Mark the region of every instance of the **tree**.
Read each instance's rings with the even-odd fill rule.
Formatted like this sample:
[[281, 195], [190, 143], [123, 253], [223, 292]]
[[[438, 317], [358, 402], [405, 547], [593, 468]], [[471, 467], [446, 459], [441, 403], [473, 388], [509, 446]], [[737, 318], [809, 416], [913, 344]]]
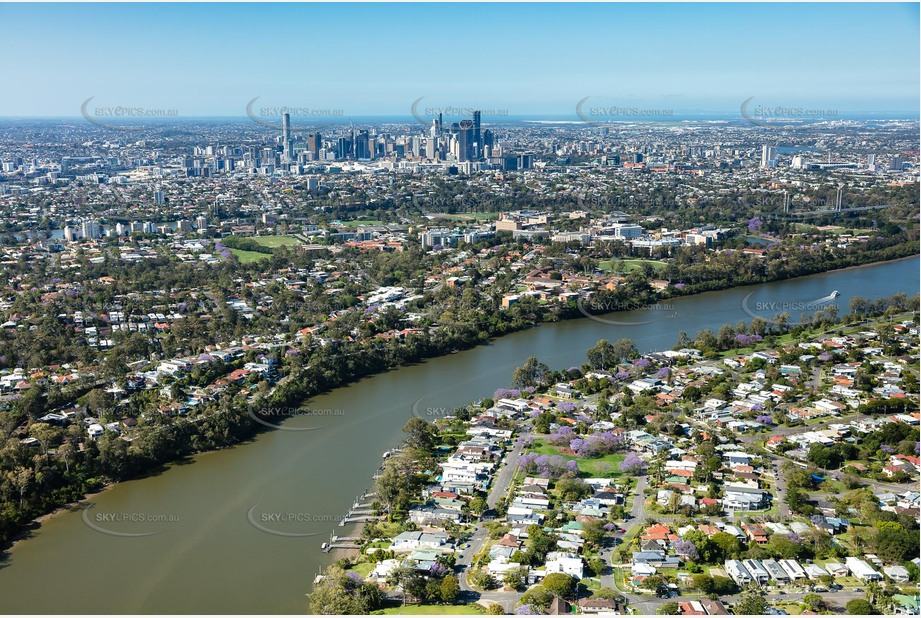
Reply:
[[441, 600], [448, 604], [453, 604], [459, 596], [460, 592], [459, 582], [457, 577], [453, 575], [446, 575], [441, 581], [439, 588]]
[[513, 383], [516, 388], [536, 387], [541, 385], [543, 381], [550, 373], [550, 369], [546, 364], [539, 362], [536, 357], [529, 357], [523, 366], [516, 369], [513, 375]]
[[848, 614], [855, 615], [875, 615], [876, 613], [874, 606], [864, 599], [853, 599], [846, 604], [845, 607]]
[[494, 577], [487, 571], [483, 569], [476, 569], [471, 572], [470, 579], [471, 583], [475, 586], [486, 590], [494, 588], [496, 584]]
[[720, 532], [713, 535], [710, 539], [713, 544], [717, 547], [722, 554], [716, 562], [721, 562], [725, 559], [735, 559], [742, 553], [742, 543], [734, 536], [725, 532]]
[[399, 566], [391, 570], [387, 577], [387, 581], [390, 585], [399, 587], [402, 591], [403, 605], [406, 605], [407, 594], [417, 596], [420, 591], [419, 586], [420, 582], [424, 587], [424, 581], [420, 574], [413, 568], [409, 566]]
[[697, 574], [692, 576], [692, 586], [703, 593], [708, 594], [714, 592], [714, 584], [713, 579], [710, 575], [704, 574]]
[[919, 575], [921, 575], [921, 570], [915, 562], [908, 561], [903, 565], [908, 572], [910, 581], [915, 582], [919, 582]]
[[528, 537], [526, 541], [526, 547], [531, 560], [531, 564], [540, 564], [544, 562], [547, 554], [552, 551], [556, 544], [556, 538], [552, 535], [544, 531], [542, 527], [532, 523], [528, 528]]
[[487, 502], [482, 496], [478, 496], [469, 501], [469, 508], [471, 512], [478, 516], [487, 510], [488, 506]]
[[501, 605], [497, 603], [491, 603], [487, 609], [487, 615], [504, 615], [505, 611]]
[[638, 351], [631, 339], [623, 338], [616, 341], [613, 345], [613, 353], [617, 362], [622, 362], [634, 358], [639, 355]]
[[735, 593], [738, 588], [736, 582], [729, 577], [716, 575], [718, 576], [713, 576], [713, 593], [720, 595], [726, 595]]
[[735, 614], [754, 615], [764, 615], [768, 607], [768, 603], [762, 595], [754, 591], [748, 591], [742, 595], [741, 599], [733, 608]]
[[634, 452], [630, 452], [625, 456], [624, 460], [620, 463], [619, 467], [621, 471], [635, 476], [642, 475], [646, 467], [646, 462], [642, 459]]
[[411, 418], [403, 428], [403, 432], [408, 436], [406, 440], [408, 446], [413, 449], [429, 453], [435, 445], [435, 439], [437, 435], [437, 431], [431, 423], [419, 418]]
[[614, 366], [618, 361], [614, 350], [614, 346], [610, 344], [607, 340], [602, 339], [594, 346], [588, 350], [586, 354], [589, 364], [592, 369], [603, 370]]
[[503, 584], [508, 587], [516, 590], [520, 589], [525, 585], [526, 581], [525, 577], [527, 572], [527, 567], [518, 567], [520, 568], [510, 569], [503, 575]]
[[86, 395], [85, 400], [88, 411], [93, 415], [108, 420], [112, 420], [114, 409], [114, 399], [111, 394], [104, 390], [100, 389], [93, 389]]
[[522, 595], [521, 600], [521, 605], [530, 605], [542, 613], [548, 608], [554, 597], [554, 595], [541, 584], [533, 587]]
[[340, 567], [333, 565], [328, 568], [324, 578], [317, 583], [313, 591], [308, 595], [311, 613], [326, 615], [368, 614], [380, 607], [381, 603], [381, 591], [376, 585], [363, 581], [361, 577], [354, 573], [347, 573]]
[[678, 603], [673, 601], [670, 601], [663, 604], [656, 609], [656, 614], [661, 615], [677, 615], [680, 613], [680, 609]]
[[588, 566], [590, 570], [594, 574], [599, 577], [603, 574], [606, 567], [606, 563], [601, 557], [595, 557], [588, 561]]
[[543, 587], [553, 595], [564, 598], [572, 594], [575, 589], [576, 582], [574, 578], [564, 573], [551, 573], [546, 576], [542, 582]]
[[597, 547], [601, 545], [607, 534], [604, 528], [604, 522], [597, 520], [584, 523], [583, 525], [582, 532], [582, 537], [585, 542], [591, 546]]
[[19, 508], [22, 509], [24, 500], [24, 495], [31, 486], [35, 478], [35, 473], [33, 469], [28, 467], [18, 466], [13, 470], [7, 471], [5, 475], [10, 484], [16, 489], [19, 499]]
[[817, 594], [807, 594], [802, 598], [803, 603], [811, 610], [817, 612], [824, 610], [827, 606], [824, 598]]
[[880, 529], [873, 541], [875, 552], [884, 562], [901, 563], [919, 555], [919, 540], [917, 530], [905, 530], [896, 522], [882, 522], [886, 524], [892, 524], [892, 526], [877, 525]]

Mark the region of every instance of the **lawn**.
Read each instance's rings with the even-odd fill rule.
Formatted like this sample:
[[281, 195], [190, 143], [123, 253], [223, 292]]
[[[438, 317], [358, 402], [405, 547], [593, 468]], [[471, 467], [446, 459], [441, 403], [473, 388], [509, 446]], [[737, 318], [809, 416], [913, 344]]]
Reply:
[[271, 235], [267, 236], [257, 236], [253, 237], [253, 240], [266, 247], [273, 248], [284, 246], [291, 246], [301, 244], [301, 241], [291, 236], [279, 235]]
[[626, 274], [643, 268], [644, 264], [648, 264], [657, 272], [663, 270], [668, 264], [657, 260], [625, 259], [627, 260], [607, 260], [599, 262], [598, 266], [602, 271], [611, 272], [615, 272], [615, 263], [619, 262], [623, 263], [623, 268], [620, 272]]
[[804, 609], [802, 605], [798, 602], [792, 601], [777, 601], [773, 604], [775, 608], [782, 609], [790, 615], [800, 615]]
[[270, 257], [270, 254], [229, 248], [229, 251], [235, 255], [240, 263], [252, 263]]
[[378, 220], [355, 220], [351, 221], [345, 221], [341, 222], [342, 225], [347, 227], [370, 226], [375, 226], [382, 225], [382, 221]]
[[489, 221], [498, 217], [498, 213], [469, 213], [459, 214], [437, 213], [432, 213], [432, 216], [452, 220], [466, 220]]
[[351, 567], [350, 571], [356, 572], [364, 578], [365, 578], [374, 570], [375, 564], [371, 563], [361, 563]]
[[396, 607], [371, 612], [376, 615], [481, 615], [485, 613], [479, 606], [473, 605], [456, 605], [452, 606], [438, 605], [410, 605], [412, 606]]
[[533, 446], [530, 451], [543, 455], [553, 456], [558, 455], [570, 460], [574, 460], [578, 462], [580, 472], [584, 475], [597, 478], [604, 477], [616, 478], [622, 476], [618, 466], [626, 456], [620, 453], [614, 453], [598, 458], [582, 458], [572, 455], [568, 455], [561, 453], [558, 447], [535, 440]]

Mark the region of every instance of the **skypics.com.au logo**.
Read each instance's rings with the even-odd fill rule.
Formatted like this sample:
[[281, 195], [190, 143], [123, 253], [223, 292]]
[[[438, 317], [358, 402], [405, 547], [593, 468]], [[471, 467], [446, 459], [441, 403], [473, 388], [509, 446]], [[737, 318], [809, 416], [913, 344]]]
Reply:
[[764, 105], [754, 102], [755, 97], [749, 97], [741, 104], [740, 111], [742, 117], [750, 124], [761, 127], [778, 127], [793, 123], [798, 124], [806, 122], [836, 119], [840, 116], [837, 109], [824, 109], [808, 108], [800, 106], [778, 105]]
[[667, 120], [675, 117], [675, 111], [670, 108], [649, 107], [637, 105], [625, 105], [611, 97], [595, 95], [591, 95], [583, 98], [577, 102], [575, 109], [577, 117], [586, 124], [595, 126], [618, 122], [661, 120]]
[[326, 427], [313, 421], [306, 425], [290, 424], [283, 423], [288, 420], [302, 417], [317, 418], [340, 417], [346, 415], [342, 409], [314, 409], [302, 407], [268, 406], [259, 408], [252, 406], [248, 406], [248, 415], [256, 422], [269, 428], [286, 431], [312, 431]]
[[97, 532], [110, 536], [131, 538], [151, 536], [162, 533], [162, 524], [177, 523], [181, 520], [178, 515], [157, 513], [119, 511], [115, 512], [101, 512], [91, 513], [92, 505], [88, 505], [82, 509], [81, 517], [84, 524], [89, 528]]
[[433, 422], [453, 416], [455, 410], [447, 407], [427, 405], [423, 404], [424, 396], [414, 401], [411, 407], [411, 416], [429, 422]]
[[257, 96], [248, 102], [246, 106], [246, 114], [254, 123], [279, 131], [283, 129], [283, 114], [288, 114], [290, 118], [306, 118], [310, 119], [327, 118], [341, 118], [345, 116], [344, 110], [340, 108], [315, 108], [304, 105], [257, 105], [256, 103], [262, 96]]
[[95, 106], [90, 104], [96, 96], [91, 96], [82, 103], [80, 110], [84, 119], [95, 126], [106, 129], [124, 131], [136, 131], [145, 128], [134, 124], [123, 124], [126, 122], [133, 123], [141, 119], [166, 118], [176, 118], [180, 115], [178, 109], [156, 109], [129, 105]]
[[465, 104], [456, 104], [436, 105], [422, 102], [427, 98], [423, 96], [416, 99], [411, 105], [411, 115], [421, 124], [426, 127], [431, 127], [434, 120], [441, 116], [443, 128], [450, 129], [451, 124], [473, 119], [475, 112], [479, 112], [481, 123], [498, 121], [507, 119], [509, 115], [509, 109], [490, 108]]
[[331, 530], [325, 530], [317, 532], [305, 532], [297, 530], [298, 527], [302, 528], [316, 523], [329, 524], [331, 529], [341, 521], [342, 517], [329, 514], [295, 511], [264, 511], [258, 510], [258, 503], [251, 506], [246, 513], [247, 522], [256, 529], [262, 532], [276, 536], [289, 537], [299, 537], [328, 536], [332, 534]]
[[[750, 317], [764, 320], [777, 321], [779, 315], [784, 314], [790, 315], [796, 313], [809, 314], [831, 308], [836, 306], [835, 301], [840, 295], [838, 291], [833, 291], [829, 294], [820, 298], [805, 301], [797, 300], [750, 301], [755, 292], [748, 293], [742, 300], [741, 307]], [[796, 325], [805, 323], [802, 321], [786, 320], [787, 324]]]

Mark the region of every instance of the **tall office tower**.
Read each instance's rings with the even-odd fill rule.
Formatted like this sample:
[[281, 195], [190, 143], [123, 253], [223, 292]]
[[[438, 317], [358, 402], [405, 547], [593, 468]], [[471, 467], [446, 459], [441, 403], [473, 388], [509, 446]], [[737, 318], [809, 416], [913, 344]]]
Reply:
[[867, 157], [867, 164], [868, 168], [872, 167], [875, 165], [876, 155], [874, 154], [868, 154]]
[[494, 134], [489, 128], [483, 131], [482, 139], [483, 137], [483, 146], [492, 148], [494, 145]]
[[367, 130], [361, 130], [354, 136], [353, 150], [356, 159], [368, 159], [372, 158], [369, 142], [369, 135]]
[[154, 194], [154, 199], [156, 204], [161, 205], [165, 203], [164, 195], [161, 189], [157, 188]]
[[321, 134], [316, 132], [312, 132], [307, 135], [307, 150], [316, 156], [322, 147], [322, 139]]
[[470, 161], [475, 157], [474, 130], [474, 121], [470, 120], [463, 120], [460, 124], [458, 134], [458, 139], [459, 143], [458, 150], [458, 161]]
[[438, 130], [437, 119], [433, 119], [432, 121], [432, 125], [430, 129], [430, 137], [436, 137], [438, 134]]
[[437, 147], [437, 138], [433, 136], [426, 139], [426, 144], [425, 155], [428, 160], [434, 160]]
[[890, 159], [889, 170], [892, 171], [902, 171], [904, 159], [901, 154]]
[[776, 167], [776, 149], [773, 147], [766, 144], [762, 148], [761, 168], [765, 168], [772, 167]]
[[642, 153], [635, 153], [633, 156], [633, 163], [642, 163], [644, 159], [644, 157]]
[[474, 159], [480, 159], [482, 155], [482, 151], [483, 147], [481, 131], [481, 112], [477, 110], [473, 112], [473, 140], [475, 145], [473, 155]]
[[443, 120], [442, 113], [439, 112], [437, 119], [437, 134], [440, 136], [443, 130]]
[[340, 159], [344, 159], [348, 156], [351, 151], [351, 140], [345, 137], [340, 137], [337, 141], [336, 153], [336, 157]]

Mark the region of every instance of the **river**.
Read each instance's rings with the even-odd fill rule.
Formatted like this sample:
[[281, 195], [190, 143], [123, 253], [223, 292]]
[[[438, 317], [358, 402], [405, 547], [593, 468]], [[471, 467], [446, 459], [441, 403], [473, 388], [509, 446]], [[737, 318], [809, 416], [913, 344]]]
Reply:
[[[807, 305], [838, 290], [837, 305], [845, 312], [853, 295], [876, 298], [903, 291], [911, 295], [918, 292], [919, 258], [905, 260], [671, 300], [654, 309], [544, 325], [495, 340], [491, 344], [381, 374], [310, 400], [314, 416], [300, 416], [235, 448], [197, 456], [158, 475], [120, 484], [87, 500], [88, 509], [60, 513], [46, 520], [33, 536], [14, 545], [0, 563], [0, 597], [4, 613], [303, 613], [313, 578], [336, 554], [322, 554], [320, 547], [358, 495], [366, 489], [384, 451], [401, 442], [401, 428], [414, 412], [425, 417], [492, 394], [496, 388], [509, 386], [514, 369], [531, 355], [558, 369], [582, 364], [586, 349], [601, 339], [631, 338], [642, 352], [672, 348], [680, 330], [692, 336], [700, 329], [775, 314], [764, 307]], [[790, 310], [793, 322], [801, 314]]]

